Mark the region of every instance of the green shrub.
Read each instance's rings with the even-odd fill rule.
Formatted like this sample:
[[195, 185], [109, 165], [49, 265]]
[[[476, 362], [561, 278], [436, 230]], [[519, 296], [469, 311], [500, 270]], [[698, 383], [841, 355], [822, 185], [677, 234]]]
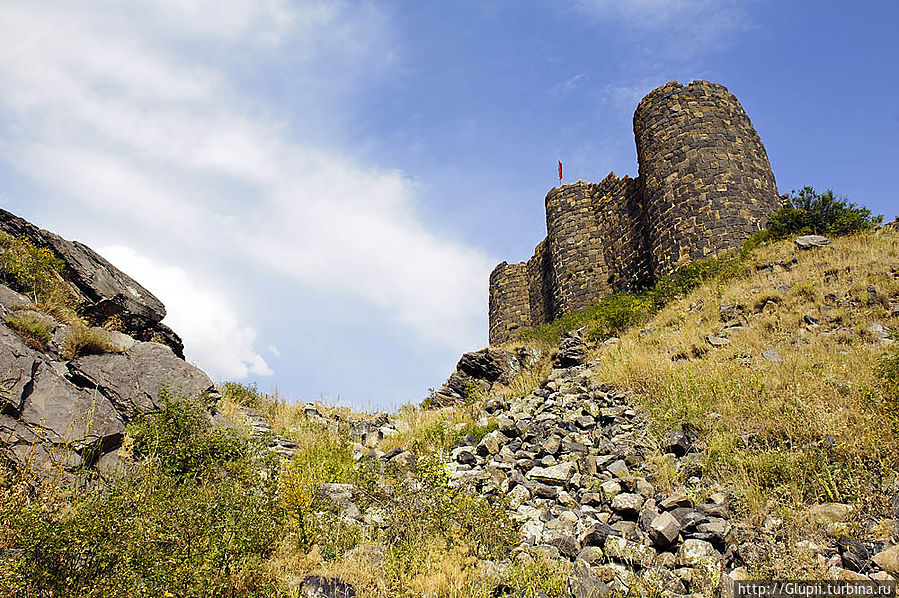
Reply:
[[436, 540], [451, 546], [457, 543], [469, 545], [476, 549], [478, 558], [503, 559], [517, 542], [517, 528], [510, 519], [505, 505], [500, 499], [472, 495], [458, 487], [451, 487], [443, 458], [437, 454], [419, 457], [413, 473], [414, 478], [406, 478], [404, 472], [387, 470], [387, 480], [380, 475], [376, 463], [363, 463], [356, 472], [356, 485], [360, 492], [360, 508], [374, 507], [383, 514], [384, 523], [380, 530], [380, 540], [389, 550], [396, 566], [403, 570], [410, 570], [421, 564], [416, 560], [426, 552], [425, 547]]
[[770, 217], [767, 233], [772, 241], [792, 235], [813, 234], [838, 236], [869, 229], [882, 221], [882, 216], [873, 216], [869, 209], [849, 202], [844, 198], [837, 198], [831, 189], [819, 194], [811, 187], [805, 186], [797, 194], [794, 190], [786, 204]]
[[248, 442], [234, 429], [222, 426], [214, 427], [205, 410], [202, 398], [190, 398], [178, 396], [163, 388], [160, 393], [162, 408], [159, 412], [144, 414], [128, 427], [129, 449], [135, 458], [153, 460], [167, 475], [182, 476], [195, 476], [203, 474], [213, 465], [239, 464], [249, 459]]
[[143, 459], [103, 489], [79, 492], [68, 498], [4, 501], [2, 548], [11, 550], [0, 561], [0, 594], [12, 596], [163, 597], [273, 596], [278, 589], [263, 565], [283, 537], [283, 514], [267, 460], [251, 459], [245, 444], [231, 432], [213, 429], [200, 400], [186, 400], [164, 392], [162, 412], [145, 416], [129, 428], [132, 452]]
[[257, 383], [247, 384], [243, 384], [236, 382], [225, 382], [218, 387], [223, 397], [235, 404], [253, 408], [257, 408], [262, 401], [263, 396], [258, 390]]
[[39, 305], [46, 303], [74, 303], [74, 297], [62, 277], [64, 262], [56, 256], [49, 248], [37, 247], [25, 236], [14, 238], [7, 234], [0, 232], [0, 280], [12, 288], [29, 296]]
[[37, 504], [16, 512], [11, 525], [16, 555], [0, 564], [0, 586], [7, 585], [5, 595], [39, 596], [209, 596], [237, 595], [235, 589], [243, 590], [240, 595], [272, 596], [271, 583], [259, 573], [262, 558], [270, 554], [279, 537], [280, 516], [277, 501], [261, 484], [250, 486], [235, 478], [184, 484], [151, 465], [129, 475], [105, 491], [94, 493], [71, 506], [48, 507]]

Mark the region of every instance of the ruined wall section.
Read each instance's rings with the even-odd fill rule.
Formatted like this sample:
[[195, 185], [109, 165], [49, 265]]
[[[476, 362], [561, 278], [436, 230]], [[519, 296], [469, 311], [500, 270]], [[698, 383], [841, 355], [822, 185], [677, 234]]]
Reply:
[[489, 289], [489, 343], [493, 345], [500, 344], [514, 337], [520, 329], [532, 326], [533, 322], [531, 317], [529, 284], [527, 274], [527, 266], [525, 262], [510, 264], [502, 262], [493, 271], [490, 276]]
[[763, 145], [740, 103], [724, 86], [698, 80], [685, 86], [672, 82], [654, 90], [640, 102], [634, 115], [634, 127], [642, 192], [646, 212], [653, 271], [656, 276], [662, 276], [695, 259], [740, 245], [748, 236], [766, 225], [767, 217], [778, 208], [779, 202], [774, 177]]
[[538, 244], [532, 257], [528, 260], [526, 267], [529, 295], [529, 301], [532, 326], [535, 326], [552, 321], [553, 317], [552, 289], [553, 271], [548, 249], [548, 240], [546, 238]]
[[580, 181], [576, 183], [552, 188], [545, 198], [548, 254], [552, 267], [552, 317], [556, 318], [570, 311], [582, 309], [610, 290], [608, 280], [609, 270], [605, 261], [606, 252], [597, 219], [593, 201], [598, 185]]
[[626, 176], [618, 178], [613, 171], [600, 183], [595, 187], [593, 197], [593, 208], [604, 253], [605, 279], [609, 287], [614, 290], [635, 290], [651, 281], [652, 277], [646, 235], [646, 228], [639, 186], [639, 182]]

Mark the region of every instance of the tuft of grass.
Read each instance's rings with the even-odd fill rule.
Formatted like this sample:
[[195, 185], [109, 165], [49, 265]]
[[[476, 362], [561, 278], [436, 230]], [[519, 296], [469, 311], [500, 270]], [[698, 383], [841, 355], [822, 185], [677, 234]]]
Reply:
[[63, 356], [68, 359], [73, 359], [78, 356], [96, 354], [120, 352], [120, 348], [111, 341], [107, 332], [101, 329], [90, 327], [80, 319], [72, 322], [69, 326], [66, 337], [63, 343]]
[[52, 329], [47, 317], [35, 312], [27, 311], [21, 311], [12, 314], [6, 318], [6, 324], [20, 335], [33, 348], [40, 351], [46, 351], [46, 344], [52, 340]]

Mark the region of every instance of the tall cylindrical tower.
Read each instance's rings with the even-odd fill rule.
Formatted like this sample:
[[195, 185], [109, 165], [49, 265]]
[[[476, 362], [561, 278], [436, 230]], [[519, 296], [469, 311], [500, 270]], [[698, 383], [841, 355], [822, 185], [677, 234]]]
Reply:
[[674, 81], [652, 91], [640, 103], [635, 111], [633, 124], [638, 156], [639, 176], [646, 212], [653, 271], [656, 276], [663, 276], [689, 261], [732, 247], [737, 247], [752, 233], [764, 227], [768, 216], [778, 208], [779, 200], [773, 174], [763, 144], [738, 100], [723, 86], [704, 81], [681, 85]]

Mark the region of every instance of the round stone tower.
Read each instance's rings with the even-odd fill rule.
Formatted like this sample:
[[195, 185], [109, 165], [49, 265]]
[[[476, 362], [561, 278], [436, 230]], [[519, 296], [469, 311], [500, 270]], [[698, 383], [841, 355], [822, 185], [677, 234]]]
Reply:
[[765, 226], [767, 217], [777, 209], [780, 201], [765, 149], [740, 103], [724, 86], [703, 81], [682, 85], [674, 81], [652, 91], [640, 103], [635, 111], [633, 124], [639, 165], [639, 182], [643, 195], [653, 270], [656, 276], [663, 276], [689, 261], [740, 245], [749, 235]]

